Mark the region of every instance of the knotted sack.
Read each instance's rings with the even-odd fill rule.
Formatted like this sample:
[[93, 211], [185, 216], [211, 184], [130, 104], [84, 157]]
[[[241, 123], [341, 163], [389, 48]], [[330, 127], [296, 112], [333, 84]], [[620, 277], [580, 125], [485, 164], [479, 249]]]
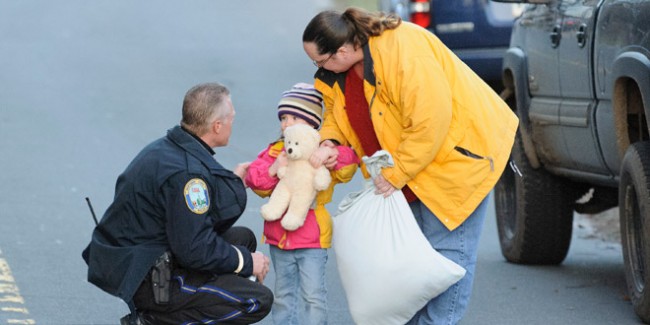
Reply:
[[[376, 194], [374, 185], [371, 180], [366, 182], [363, 190], [349, 194], [343, 199], [334, 218], [333, 245], [339, 273], [352, 317], [356, 324], [404, 324], [409, 320], [430, 300], [446, 290], [464, 276], [466, 270], [433, 249], [419, 228], [412, 212], [402, 192], [397, 190], [387, 198]], [[373, 179], [379, 173], [381, 168], [393, 165], [392, 157], [385, 151], [380, 151], [371, 157], [362, 157]]]

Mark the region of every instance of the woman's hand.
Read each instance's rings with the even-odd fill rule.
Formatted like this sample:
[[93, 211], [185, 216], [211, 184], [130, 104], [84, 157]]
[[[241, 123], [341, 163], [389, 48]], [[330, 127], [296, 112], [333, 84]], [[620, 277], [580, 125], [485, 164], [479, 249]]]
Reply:
[[372, 180], [376, 188], [375, 193], [375, 194], [382, 195], [386, 198], [387, 197], [394, 193], [397, 189], [390, 183], [380, 174]]
[[331, 170], [336, 166], [338, 157], [338, 151], [335, 144], [331, 140], [326, 140], [321, 143], [319, 148], [312, 154], [309, 160], [311, 164], [314, 168], [318, 168], [323, 165], [330, 170]]

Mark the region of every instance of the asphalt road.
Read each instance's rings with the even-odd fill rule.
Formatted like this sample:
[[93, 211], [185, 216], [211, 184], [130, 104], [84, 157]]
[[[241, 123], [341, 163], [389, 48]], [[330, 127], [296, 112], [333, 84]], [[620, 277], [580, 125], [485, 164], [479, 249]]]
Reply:
[[[180, 107], [185, 91], [198, 82], [218, 81], [230, 87], [237, 114], [230, 146], [217, 150], [216, 158], [228, 168], [251, 159], [280, 133], [275, 110], [280, 93], [298, 81], [310, 81], [314, 68], [302, 50], [300, 39], [304, 26], [319, 10], [333, 7], [332, 2], [291, 0], [279, 1], [74, 1], [0, 1], [0, 324], [115, 324], [128, 310], [124, 303], [86, 282], [86, 266], [79, 255], [89, 240], [94, 225], [84, 198], [89, 196], [99, 216], [111, 202], [116, 177], [143, 146], [162, 135], [180, 120]], [[620, 245], [592, 237], [585, 225], [576, 231], [569, 255], [560, 267], [534, 267], [509, 264], [500, 256], [492, 206], [482, 235], [474, 294], [464, 324], [634, 324], [638, 323], [626, 298]], [[352, 324], [336, 270], [335, 252], [330, 252], [329, 277], [330, 324]], [[251, 194], [248, 207], [240, 222], [260, 234], [262, 223], [258, 213], [262, 201]], [[361, 183], [358, 177], [349, 184], [338, 188], [331, 211], [346, 192], [357, 189]], [[266, 282], [272, 287], [272, 272]]]

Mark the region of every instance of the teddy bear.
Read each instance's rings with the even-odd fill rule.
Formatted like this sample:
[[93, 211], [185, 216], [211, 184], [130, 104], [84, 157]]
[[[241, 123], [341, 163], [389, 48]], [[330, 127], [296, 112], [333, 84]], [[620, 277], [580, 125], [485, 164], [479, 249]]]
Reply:
[[330, 173], [324, 165], [316, 169], [310, 164], [309, 159], [313, 152], [319, 148], [320, 136], [317, 130], [308, 125], [297, 124], [284, 129], [284, 142], [287, 159], [287, 165], [279, 168], [277, 174], [279, 181], [273, 191], [267, 203], [261, 207], [261, 216], [268, 221], [278, 220], [284, 214], [281, 223], [284, 229], [292, 231], [302, 226], [318, 191], [327, 189], [331, 181]]

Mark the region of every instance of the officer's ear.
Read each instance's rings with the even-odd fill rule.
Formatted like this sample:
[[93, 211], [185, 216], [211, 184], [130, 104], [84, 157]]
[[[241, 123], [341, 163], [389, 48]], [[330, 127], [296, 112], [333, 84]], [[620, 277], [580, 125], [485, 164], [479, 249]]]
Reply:
[[219, 134], [221, 130], [223, 123], [221, 119], [216, 119], [212, 124], [212, 130], [217, 134]]

